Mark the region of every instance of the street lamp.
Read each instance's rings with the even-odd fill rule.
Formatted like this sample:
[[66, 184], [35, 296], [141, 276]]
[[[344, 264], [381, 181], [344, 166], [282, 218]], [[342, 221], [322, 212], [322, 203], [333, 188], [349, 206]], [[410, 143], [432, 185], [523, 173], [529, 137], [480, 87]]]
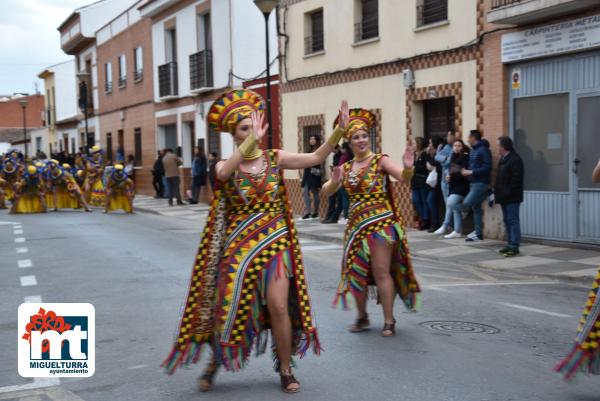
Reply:
[[81, 72], [76, 74], [80, 82], [79, 87], [79, 108], [83, 109], [84, 115], [86, 146], [87, 152], [94, 145], [93, 141], [90, 137], [88, 130], [88, 99], [87, 80], [90, 76], [90, 73], [86, 72]]
[[271, 103], [270, 67], [269, 40], [269, 31], [268, 22], [270, 14], [277, 5], [278, 1], [276, 0], [254, 0], [255, 4], [263, 14], [265, 21], [266, 43], [266, 84], [267, 100], [266, 98], [267, 106], [268, 130], [268, 145], [269, 149], [273, 149], [273, 141]]
[[19, 102], [22, 108], [23, 113], [23, 131], [24, 151], [24, 155], [26, 161], [28, 154], [28, 150], [26, 132], [26, 108], [28, 104], [28, 102], [25, 98], [19, 101]]

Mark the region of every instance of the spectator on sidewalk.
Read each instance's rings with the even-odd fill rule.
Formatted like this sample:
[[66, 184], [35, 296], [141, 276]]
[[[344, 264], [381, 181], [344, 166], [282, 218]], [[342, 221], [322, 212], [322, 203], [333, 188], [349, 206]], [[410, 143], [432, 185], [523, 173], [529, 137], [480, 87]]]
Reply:
[[[301, 183], [301, 188], [303, 188], [303, 193], [305, 205], [305, 212], [302, 218], [304, 220], [311, 218], [314, 219], [318, 218], [319, 214], [319, 205], [320, 207], [319, 193], [322, 186], [322, 169], [321, 165], [316, 165], [309, 168], [304, 169], [303, 177]], [[311, 135], [309, 138], [309, 148], [307, 153], [313, 153], [320, 145], [320, 138], [316, 135]], [[312, 214], [311, 213], [311, 194], [313, 199]]]
[[162, 160], [163, 156], [163, 151], [159, 150], [157, 153], [157, 158], [154, 163], [152, 171], [153, 179], [152, 184], [156, 193], [155, 198], [162, 198], [164, 195], [164, 184], [163, 186], [164, 169]]
[[124, 168], [124, 171], [128, 178], [135, 182], [135, 160], [134, 155], [130, 154], [127, 157], [127, 162]]
[[190, 202], [192, 204], [197, 204], [199, 195], [201, 191], [202, 187], [206, 185], [207, 165], [207, 160], [202, 147], [197, 147], [195, 153], [194, 158], [192, 162], [192, 196]]
[[[337, 210], [342, 208], [342, 197], [340, 191], [338, 191], [332, 195], [328, 199], [328, 207], [325, 219], [320, 222], [323, 224], [332, 224], [337, 223], [337, 218], [333, 219]], [[342, 150], [340, 146], [336, 145], [333, 156], [333, 163], [330, 168], [330, 173], [332, 174], [334, 169], [340, 165], [340, 159], [342, 155]]]
[[435, 232], [438, 227], [439, 229], [440, 212], [438, 205], [438, 192], [440, 192], [440, 185], [442, 173], [442, 166], [435, 160], [436, 150], [442, 143], [441, 137], [434, 137], [429, 139], [429, 143], [427, 149], [428, 158], [427, 165], [428, 175], [435, 171], [436, 180], [431, 183], [427, 183], [427, 189], [428, 191], [426, 205], [427, 203], [428, 213], [430, 217], [430, 226], [427, 231], [431, 233]]
[[471, 242], [479, 241], [483, 240], [483, 210], [480, 204], [486, 199], [491, 181], [491, 170], [492, 156], [489, 147], [489, 143], [485, 140], [483, 140], [481, 132], [477, 130], [471, 130], [468, 141], [472, 149], [469, 158], [469, 165], [468, 169], [463, 169], [462, 174], [470, 180], [469, 192], [463, 201], [462, 210], [466, 212], [472, 209], [475, 230], [467, 236], [466, 241]]
[[172, 149], [166, 149], [165, 157], [164, 155], [163, 160], [163, 164], [165, 172], [165, 176], [168, 182], [169, 192], [168, 203], [171, 207], [173, 205], [172, 198], [176, 198], [177, 202], [177, 205], [181, 205], [185, 204], [182, 202], [180, 190], [180, 179], [179, 168], [182, 164], [181, 160], [178, 156], [173, 153]]
[[[442, 171], [442, 177], [445, 177], [449, 175], [449, 170], [451, 163], [451, 159], [453, 155], [453, 146], [455, 142], [456, 137], [454, 131], [448, 131], [445, 144], [441, 143], [437, 148], [437, 151], [435, 157], [435, 161], [441, 165]], [[442, 178], [441, 183], [441, 189], [444, 200], [444, 204], [446, 205], [449, 194], [449, 182]]]
[[501, 205], [506, 232], [508, 246], [500, 250], [500, 253], [507, 257], [518, 256], [519, 252], [521, 234], [520, 227], [519, 209], [524, 197], [524, 165], [522, 159], [514, 149], [513, 141], [508, 136], [503, 136], [498, 139], [499, 145], [500, 160], [498, 164], [495, 187], [495, 202]]
[[427, 203], [427, 197], [429, 193], [426, 182], [429, 172], [427, 168], [427, 164], [430, 158], [424, 145], [425, 141], [423, 137], [416, 137], [415, 142], [414, 173], [411, 181], [412, 199], [413, 205], [420, 219], [419, 224], [419, 230], [428, 230], [431, 226], [429, 219], [430, 219]]
[[[447, 239], [460, 238], [462, 235], [462, 216], [461, 209], [462, 203], [469, 190], [469, 182], [461, 173], [463, 169], [468, 168], [469, 158], [469, 149], [460, 138], [453, 142], [453, 150], [447, 174], [443, 176], [443, 181], [448, 182], [448, 189], [449, 193], [447, 197], [445, 218], [443, 224], [434, 234], [443, 235]], [[445, 236], [450, 226], [453, 226], [453, 231]]]

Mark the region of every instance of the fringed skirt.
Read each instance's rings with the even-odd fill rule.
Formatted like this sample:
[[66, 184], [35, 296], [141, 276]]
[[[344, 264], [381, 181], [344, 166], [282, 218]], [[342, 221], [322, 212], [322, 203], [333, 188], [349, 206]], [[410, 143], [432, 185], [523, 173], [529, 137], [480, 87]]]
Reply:
[[124, 191], [114, 191], [111, 195], [109, 199], [109, 205], [108, 210], [113, 211], [122, 210], [128, 213], [134, 212], [133, 211], [132, 205]]
[[600, 336], [600, 298], [597, 293], [600, 287], [600, 269], [589, 293], [587, 302], [584, 309], [573, 348], [566, 358], [556, 365], [555, 370], [563, 374], [566, 380], [571, 380], [579, 373], [600, 375], [600, 350], [599, 346]]
[[22, 214], [37, 213], [41, 213], [45, 212], [40, 197], [38, 193], [34, 193], [28, 192], [20, 196], [15, 206], [15, 213]]
[[101, 178], [98, 178], [94, 183], [90, 191], [91, 191], [89, 202], [91, 206], [104, 207], [105, 199], [105, 188]]
[[345, 243], [341, 278], [333, 304], [335, 308], [347, 310], [351, 307], [356, 298], [361, 298], [369, 295], [373, 298], [377, 298], [376, 288], [371, 269], [371, 253], [377, 242], [391, 245], [393, 249], [390, 267], [390, 273], [394, 281], [396, 292], [409, 310], [414, 311], [418, 310], [420, 306], [420, 289], [412, 268], [405, 232], [391, 208], [375, 204], [367, 207], [355, 206], [351, 213], [345, 236]]
[[48, 193], [47, 192], [46, 197], [47, 207], [50, 209], [54, 208], [63, 209], [78, 209], [82, 207], [77, 196], [77, 193], [72, 190], [70, 191], [66, 185], [60, 185], [56, 188], [57, 194], [57, 205], [54, 205], [54, 198], [52, 194]]

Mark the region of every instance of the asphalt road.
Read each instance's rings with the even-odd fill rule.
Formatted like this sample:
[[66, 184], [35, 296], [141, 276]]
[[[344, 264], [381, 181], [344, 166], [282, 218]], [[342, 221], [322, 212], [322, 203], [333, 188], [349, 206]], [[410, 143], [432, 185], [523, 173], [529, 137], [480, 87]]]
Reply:
[[[163, 400], [258, 400], [285, 399], [268, 355], [252, 359], [248, 368], [238, 374], [220, 373], [213, 393], [199, 393], [194, 385], [203, 365], [177, 371], [174, 376], [166, 376], [159, 367], [171, 347], [203, 221], [196, 222], [141, 213], [133, 215], [64, 212], [41, 215], [11, 216], [0, 210], [0, 400], [50, 401]], [[372, 331], [351, 335], [346, 328], [354, 320], [353, 312], [340, 312], [330, 308], [339, 273], [340, 245], [303, 240], [303, 250], [324, 352], [319, 358], [311, 354], [299, 362], [296, 373], [302, 384], [302, 393], [291, 396], [296, 400], [517, 401], [600, 401], [600, 377], [584, 377], [575, 384], [565, 383], [551, 368], [569, 350], [588, 288], [569, 283], [477, 270], [470, 267], [419, 259], [414, 264], [424, 289], [422, 312], [407, 313], [396, 303], [397, 336], [383, 339], [379, 334], [383, 322], [378, 306], [370, 304]], [[45, 302], [91, 302], [96, 308], [96, 373], [92, 378], [51, 381], [24, 379], [17, 374], [17, 308], [24, 298], [39, 296]]]

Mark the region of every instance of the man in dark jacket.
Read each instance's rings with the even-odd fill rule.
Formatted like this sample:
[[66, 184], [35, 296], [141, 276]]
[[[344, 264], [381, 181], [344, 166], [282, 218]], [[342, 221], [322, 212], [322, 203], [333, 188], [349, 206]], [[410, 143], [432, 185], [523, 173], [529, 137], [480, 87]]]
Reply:
[[155, 198], [162, 198], [164, 194], [163, 178], [164, 174], [164, 169], [162, 160], [163, 156], [163, 153], [160, 149], [157, 153], [157, 158], [154, 163], [152, 171], [153, 179], [152, 184], [155, 190], [156, 194]]
[[462, 174], [469, 179], [470, 183], [469, 192], [463, 202], [463, 212], [472, 209], [475, 230], [467, 236], [466, 241], [471, 242], [483, 240], [483, 212], [481, 204], [487, 196], [491, 180], [492, 158], [488, 142], [482, 139], [482, 135], [480, 131], [476, 130], [471, 130], [468, 141], [472, 148], [469, 158], [469, 169], [462, 169]]
[[498, 165], [495, 188], [495, 197], [496, 203], [500, 204], [502, 208], [504, 224], [505, 223], [508, 246], [499, 251], [507, 257], [511, 257], [519, 255], [520, 240], [521, 235], [519, 213], [520, 205], [523, 201], [524, 181], [524, 167], [522, 159], [514, 150], [513, 142], [509, 137], [503, 136], [498, 139], [501, 158]]

